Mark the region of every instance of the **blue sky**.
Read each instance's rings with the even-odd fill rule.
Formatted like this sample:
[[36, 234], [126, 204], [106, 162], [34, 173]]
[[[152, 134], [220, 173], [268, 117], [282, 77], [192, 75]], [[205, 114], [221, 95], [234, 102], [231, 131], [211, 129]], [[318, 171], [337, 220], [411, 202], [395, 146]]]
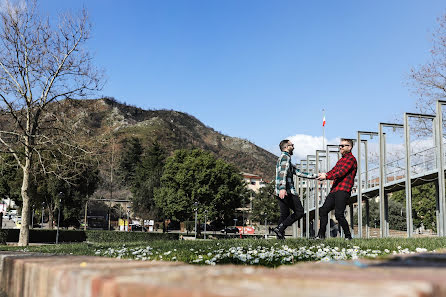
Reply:
[[406, 111], [415, 111], [415, 96], [410, 93], [405, 83], [410, 69], [428, 60], [432, 33], [436, 27], [436, 18], [446, 12], [446, 2], [434, 0], [356, 1], [305, 1], [215, 0], [123, 1], [103, 0], [77, 1], [39, 0], [42, 10], [51, 15], [67, 9], [79, 10], [83, 5], [89, 10], [93, 27], [93, 37], [88, 46], [95, 55], [97, 64], [106, 70], [107, 82], [101, 94], [147, 109], [173, 109], [189, 113], [216, 130], [228, 135], [247, 139], [262, 147], [275, 152], [278, 142], [285, 137], [296, 135], [296, 141], [306, 138], [309, 144], [318, 142], [322, 132], [322, 109], [326, 110], [326, 137], [333, 141], [338, 137], [356, 137], [356, 130], [376, 130], [379, 122], [392, 121]]

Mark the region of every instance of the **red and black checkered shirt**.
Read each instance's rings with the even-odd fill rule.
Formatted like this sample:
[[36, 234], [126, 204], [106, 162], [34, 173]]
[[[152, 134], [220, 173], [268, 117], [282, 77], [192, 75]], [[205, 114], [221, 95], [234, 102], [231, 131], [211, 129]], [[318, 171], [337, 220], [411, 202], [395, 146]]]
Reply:
[[356, 159], [351, 152], [349, 152], [342, 156], [342, 158], [338, 161], [333, 169], [326, 173], [326, 178], [330, 180], [334, 180], [332, 187], [330, 192], [345, 191], [350, 193], [354, 184], [354, 180], [357, 172], [357, 163]]

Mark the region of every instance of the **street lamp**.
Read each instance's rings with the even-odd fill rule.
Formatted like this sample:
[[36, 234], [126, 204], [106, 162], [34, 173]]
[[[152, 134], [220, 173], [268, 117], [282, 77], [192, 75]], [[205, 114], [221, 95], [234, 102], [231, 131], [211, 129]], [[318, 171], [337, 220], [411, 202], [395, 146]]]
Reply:
[[33, 224], [34, 214], [35, 205], [32, 205], [31, 214], [31, 228], [33, 228]]
[[58, 218], [57, 230], [56, 237], [56, 244], [58, 244], [59, 233], [60, 219], [60, 215], [61, 203], [61, 199], [63, 194], [61, 191], [59, 194], [59, 201]]
[[238, 219], [237, 218], [233, 219], [234, 221], [234, 227], [236, 227], [236, 224]]
[[242, 235], [244, 235], [244, 226], [245, 222], [244, 215], [244, 210], [242, 210]]
[[196, 200], [194, 203], [195, 219], [195, 240], [197, 237], [197, 219], [198, 203]]
[[42, 215], [41, 226], [42, 224], [41, 228], [43, 228], [44, 220], [44, 208], [45, 202], [42, 202]]
[[204, 213], [205, 216], [204, 221], [204, 239], [206, 239], [206, 233], [207, 217], [207, 212], [209, 211], [205, 210]]
[[264, 213], [265, 217], [265, 238], [266, 240], [268, 235], [267, 222], [267, 213]]

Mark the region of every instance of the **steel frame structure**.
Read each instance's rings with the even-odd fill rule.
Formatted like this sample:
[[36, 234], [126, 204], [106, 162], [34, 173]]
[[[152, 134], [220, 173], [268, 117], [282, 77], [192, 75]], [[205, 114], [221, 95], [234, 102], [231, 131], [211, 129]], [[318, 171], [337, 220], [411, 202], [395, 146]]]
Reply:
[[[412, 113], [404, 113], [403, 124], [380, 122], [378, 126], [378, 132], [362, 131], [357, 131], [357, 136], [354, 140], [358, 146], [358, 172], [356, 187], [356, 202], [358, 206], [358, 233], [356, 237], [363, 238], [362, 225], [362, 219], [363, 213], [362, 209], [363, 197], [366, 205], [366, 217], [368, 218], [369, 210], [368, 199], [379, 196], [380, 237], [389, 237], [389, 229], [387, 193], [404, 187], [406, 195], [406, 215], [407, 237], [412, 237], [414, 231], [412, 213], [412, 180], [419, 184], [434, 180], [422, 180], [425, 176], [434, 177], [436, 182], [437, 222], [437, 236], [446, 236], [446, 190], [445, 177], [446, 161], [443, 138], [444, 126], [442, 107], [446, 105], [446, 100], [437, 100], [436, 105], [436, 115]], [[435, 158], [436, 167], [431, 167], [429, 162], [423, 161], [422, 173], [416, 172], [412, 178], [410, 131], [409, 118], [427, 119], [432, 121]], [[384, 126], [395, 129], [404, 129], [405, 167], [403, 173], [388, 180], [387, 172], [388, 166], [386, 158], [386, 135], [383, 131]], [[298, 177], [299, 192], [300, 196], [305, 202], [305, 236], [309, 238], [310, 220], [310, 212], [315, 210], [314, 219], [315, 217], [314, 231], [317, 232], [319, 220], [319, 208], [330, 191], [330, 183], [326, 182], [323, 188], [320, 183], [307, 180], [305, 184], [306, 188], [305, 198], [303, 195], [303, 184]], [[306, 159], [301, 160], [299, 168], [308, 172], [313, 171], [316, 175], [322, 170], [321, 161], [326, 163], [326, 171], [330, 170], [330, 154], [335, 153], [339, 153], [338, 145], [329, 144], [322, 150], [316, 150], [315, 155], [308, 155]], [[368, 154], [367, 141], [360, 136], [379, 136], [379, 167], [374, 169], [379, 169], [378, 188], [373, 179], [369, 186]], [[353, 215], [353, 202], [349, 202], [350, 226], [354, 228]], [[363, 160], [365, 162], [365, 186], [364, 188], [361, 173]], [[364, 143], [365, 155], [365, 160], [362, 159], [361, 144]], [[314, 195], [314, 207], [310, 208], [310, 195]], [[366, 219], [366, 237], [369, 237], [369, 223]], [[330, 237], [330, 226], [328, 222], [326, 237]], [[398, 170], [403, 170], [403, 166], [397, 164]], [[301, 237], [303, 234], [303, 224], [301, 224]], [[298, 236], [297, 231], [292, 234]]]

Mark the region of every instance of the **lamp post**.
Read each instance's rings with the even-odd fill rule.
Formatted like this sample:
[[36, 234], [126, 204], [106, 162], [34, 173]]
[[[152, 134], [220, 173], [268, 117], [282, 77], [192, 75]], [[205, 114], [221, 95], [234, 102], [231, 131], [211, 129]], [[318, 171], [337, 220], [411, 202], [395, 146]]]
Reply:
[[194, 202], [195, 220], [195, 240], [197, 237], [197, 218], [198, 212], [197, 214], [198, 208], [198, 202], [196, 202], [198, 201]]
[[60, 217], [61, 203], [61, 199], [63, 194], [61, 191], [59, 194], [59, 199], [58, 220], [56, 236], [56, 244], [58, 244], [59, 233], [60, 221]]
[[33, 225], [34, 213], [35, 205], [32, 205], [31, 214], [31, 228], [35, 227], [33, 226], [34, 224]]
[[244, 214], [244, 210], [242, 210], [242, 235], [244, 235], [244, 227], [245, 221]]
[[41, 223], [42, 227], [40, 228], [43, 228], [44, 220], [44, 208], [45, 202], [43, 202], [42, 205], [42, 214]]
[[233, 219], [234, 221], [234, 227], [236, 227], [236, 224], [238, 219], [237, 218]]
[[267, 220], [267, 213], [264, 213], [265, 217], [265, 238], [266, 240], [268, 235]]
[[205, 210], [204, 213], [205, 218], [204, 219], [204, 239], [206, 239], [206, 233], [207, 217], [207, 212], [209, 211]]

